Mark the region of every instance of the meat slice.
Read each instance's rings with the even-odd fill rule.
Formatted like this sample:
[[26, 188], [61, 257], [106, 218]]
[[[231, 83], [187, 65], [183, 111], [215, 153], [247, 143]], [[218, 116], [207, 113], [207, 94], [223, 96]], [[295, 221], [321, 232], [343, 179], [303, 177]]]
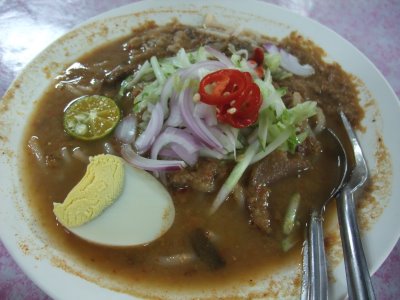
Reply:
[[132, 74], [136, 67], [136, 65], [132, 64], [125, 64], [123, 65], [118, 65], [113, 69], [110, 71], [106, 73], [105, 80], [108, 84], [113, 83], [118, 80], [122, 78], [122, 77], [126, 77], [127, 75]]
[[315, 137], [316, 136], [308, 136], [303, 142], [303, 143], [297, 146], [296, 152], [301, 155], [301, 156], [306, 157], [316, 156], [322, 152], [322, 147], [320, 143]]
[[257, 187], [260, 186], [264, 186], [286, 177], [292, 175], [310, 168], [312, 163], [306, 158], [299, 155], [291, 155], [285, 152], [281, 151], [275, 151], [262, 160], [254, 165], [250, 173], [250, 185]]
[[282, 151], [274, 151], [273, 153], [254, 165], [250, 171], [250, 175], [246, 193], [246, 203], [249, 213], [249, 222], [257, 227], [262, 231], [268, 234], [272, 233], [271, 224], [271, 215], [269, 209], [269, 201], [270, 191], [268, 186], [274, 182], [297, 173], [305, 170], [311, 167], [311, 162], [304, 156], [298, 153], [292, 155]]
[[211, 241], [209, 237], [209, 233], [201, 228], [197, 228], [191, 232], [190, 237], [190, 241], [194, 251], [201, 261], [203, 261], [210, 269], [214, 270], [219, 269], [225, 266], [225, 262], [219, 251], [215, 245]]
[[192, 188], [195, 190], [202, 192], [211, 192], [215, 191], [220, 184], [222, 179], [226, 177], [230, 169], [230, 165], [226, 162], [208, 158], [200, 158], [197, 164], [193, 168], [189, 168], [183, 169], [179, 171], [170, 173], [168, 175], [168, 183], [172, 186], [176, 188]]
[[246, 201], [247, 207], [249, 211], [250, 215], [250, 224], [253, 224], [259, 228], [259, 229], [268, 234], [272, 232], [271, 225], [271, 219], [269, 211], [269, 205], [268, 201], [270, 194], [270, 190], [264, 186], [257, 187], [251, 187], [248, 191], [248, 195]]

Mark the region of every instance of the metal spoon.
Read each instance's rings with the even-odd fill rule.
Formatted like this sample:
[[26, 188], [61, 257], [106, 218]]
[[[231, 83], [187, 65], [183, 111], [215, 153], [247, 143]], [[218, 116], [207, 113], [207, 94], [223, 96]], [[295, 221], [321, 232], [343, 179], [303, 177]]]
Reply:
[[356, 216], [355, 200], [353, 195], [358, 189], [364, 185], [368, 178], [368, 168], [359, 143], [353, 130], [349, 122], [343, 112], [339, 112], [352, 146], [355, 164], [349, 182], [345, 185], [337, 202], [337, 206], [338, 218], [341, 235], [346, 273], [347, 284], [349, 299], [375, 299], [374, 292], [369, 272], [360, 237]]
[[[328, 283], [326, 257], [324, 245], [323, 230], [322, 226], [323, 222], [322, 214], [327, 204], [341, 189], [345, 181], [347, 173], [347, 157], [343, 145], [335, 133], [331, 129], [327, 129], [322, 133], [327, 135], [333, 142], [336, 147], [335, 152], [339, 153], [338, 160], [338, 166], [341, 170], [339, 179], [337, 184], [333, 189], [321, 208], [316, 208], [312, 211], [308, 228], [308, 235], [303, 252], [303, 277], [301, 299], [317, 299], [319, 300], [328, 298]], [[304, 266], [306, 262], [308, 266]]]

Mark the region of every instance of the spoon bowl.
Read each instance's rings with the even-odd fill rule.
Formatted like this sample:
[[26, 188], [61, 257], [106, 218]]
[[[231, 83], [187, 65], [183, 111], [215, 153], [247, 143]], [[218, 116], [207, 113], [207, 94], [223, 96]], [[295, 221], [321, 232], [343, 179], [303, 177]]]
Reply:
[[312, 211], [309, 224], [308, 225], [308, 235], [303, 255], [303, 261], [307, 261], [307, 267], [303, 268], [302, 299], [328, 299], [328, 282], [326, 256], [324, 246], [323, 229], [322, 225], [323, 221], [322, 215], [326, 206], [339, 192], [342, 188], [346, 180], [348, 172], [348, 162], [346, 152], [342, 143], [336, 134], [330, 128], [323, 130], [324, 138], [328, 139], [335, 153], [339, 153], [337, 165], [340, 170], [340, 174], [329, 195], [321, 207], [315, 207]]

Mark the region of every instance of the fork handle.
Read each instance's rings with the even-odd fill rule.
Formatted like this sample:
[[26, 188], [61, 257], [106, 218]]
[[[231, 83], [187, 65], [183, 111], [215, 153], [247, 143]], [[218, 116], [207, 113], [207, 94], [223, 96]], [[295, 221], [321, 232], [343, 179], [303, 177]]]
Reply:
[[342, 191], [337, 203], [338, 218], [341, 235], [346, 273], [347, 285], [350, 300], [371, 300], [375, 299], [374, 292], [367, 264], [361, 241], [356, 217], [355, 202], [352, 191], [346, 186]]
[[308, 230], [309, 252], [309, 260], [308, 264], [309, 268], [309, 291], [308, 296], [310, 300], [324, 300], [328, 299], [328, 286], [327, 267], [324, 243], [322, 221], [321, 215], [318, 211], [314, 210], [312, 213]]

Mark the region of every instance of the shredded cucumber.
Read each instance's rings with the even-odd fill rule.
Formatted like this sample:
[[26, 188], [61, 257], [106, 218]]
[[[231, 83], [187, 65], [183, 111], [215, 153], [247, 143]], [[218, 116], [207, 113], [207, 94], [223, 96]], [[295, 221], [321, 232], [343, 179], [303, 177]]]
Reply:
[[283, 239], [281, 244], [282, 246], [282, 250], [285, 252], [287, 252], [293, 248], [296, 244], [300, 242], [300, 239], [298, 234], [292, 233]]
[[297, 213], [299, 206], [301, 198], [299, 193], [296, 193], [291, 196], [287, 210], [284, 218], [283, 227], [283, 232], [285, 235], [289, 235], [293, 230], [295, 227], [297, 217]]
[[213, 214], [219, 207], [228, 196], [239, 181], [241, 177], [251, 162], [254, 156], [258, 150], [260, 146], [258, 141], [256, 141], [247, 148], [240, 161], [237, 163], [227, 179], [219, 191], [214, 201], [210, 210], [210, 214]]

